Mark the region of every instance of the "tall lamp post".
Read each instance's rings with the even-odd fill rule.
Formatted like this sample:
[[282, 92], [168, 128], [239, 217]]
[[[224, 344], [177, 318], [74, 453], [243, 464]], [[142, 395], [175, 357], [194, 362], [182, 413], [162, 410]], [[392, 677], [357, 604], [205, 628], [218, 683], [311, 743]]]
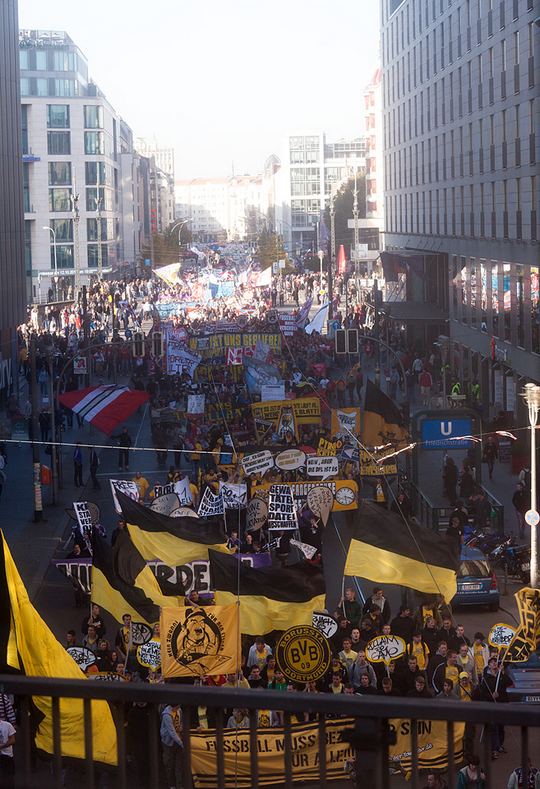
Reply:
[[525, 518], [531, 529], [530, 585], [533, 589], [538, 588], [538, 557], [537, 530], [539, 518], [537, 508], [537, 491], [536, 487], [537, 483], [536, 474], [536, 428], [540, 406], [540, 386], [531, 383], [525, 384], [524, 398], [528, 408], [531, 436], [531, 459], [530, 463], [531, 479], [531, 499], [530, 510], [526, 513]]
[[56, 231], [52, 227], [48, 226], [43, 226], [42, 230], [48, 231], [52, 234], [53, 240], [53, 249], [54, 269], [55, 273], [53, 278], [55, 295], [57, 300], [58, 273], [57, 256], [56, 235]]

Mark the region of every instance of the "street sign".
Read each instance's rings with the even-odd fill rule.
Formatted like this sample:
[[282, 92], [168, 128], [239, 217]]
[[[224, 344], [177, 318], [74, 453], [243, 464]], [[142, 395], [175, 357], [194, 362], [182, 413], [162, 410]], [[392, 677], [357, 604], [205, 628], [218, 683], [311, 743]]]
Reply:
[[87, 358], [83, 356], [79, 356], [74, 359], [73, 364], [74, 374], [79, 375], [87, 375]]
[[535, 510], [530, 509], [526, 512], [525, 517], [525, 521], [528, 525], [532, 527], [537, 526], [540, 521], [540, 514]]
[[473, 428], [471, 418], [459, 418], [445, 417], [441, 419], [428, 418], [422, 421], [421, 426], [421, 442], [425, 445], [421, 448], [430, 450], [437, 449], [466, 449], [470, 447], [472, 443], [470, 440], [458, 440], [463, 436], [470, 436]]

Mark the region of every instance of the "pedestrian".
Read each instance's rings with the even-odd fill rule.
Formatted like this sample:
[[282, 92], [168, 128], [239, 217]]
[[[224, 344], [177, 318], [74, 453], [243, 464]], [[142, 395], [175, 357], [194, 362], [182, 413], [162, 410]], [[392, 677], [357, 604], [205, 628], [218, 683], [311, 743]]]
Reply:
[[74, 473], [74, 483], [75, 487], [83, 487], [83, 461], [81, 445], [77, 442], [73, 455]]
[[347, 374], [346, 383], [348, 391], [350, 404], [352, 407], [354, 404], [354, 395], [356, 387], [356, 371], [354, 367], [349, 370]]
[[93, 489], [98, 490], [100, 489], [100, 484], [97, 478], [97, 471], [100, 463], [98, 455], [94, 447], [91, 447], [90, 454], [89, 465], [91, 478], [93, 486]]
[[443, 485], [444, 495], [450, 500], [451, 504], [454, 504], [457, 498], [456, 489], [458, 478], [458, 471], [455, 463], [453, 459], [447, 456], [443, 471]]
[[15, 772], [15, 768], [13, 756], [13, 746], [15, 742], [15, 735], [16, 731], [12, 723], [6, 720], [0, 720], [0, 785], [6, 789], [10, 789], [15, 786], [14, 780]]
[[486, 785], [485, 775], [483, 770], [480, 766], [480, 762], [479, 757], [473, 754], [468, 757], [466, 766], [459, 771], [457, 780], [456, 789], [485, 789]]
[[468, 500], [473, 494], [475, 490], [475, 481], [468, 467], [463, 467], [460, 475], [459, 482], [459, 494], [462, 499]]
[[512, 498], [512, 503], [515, 510], [519, 536], [522, 540], [525, 534], [525, 515], [529, 508], [530, 504], [530, 497], [523, 484], [524, 483], [518, 482]]
[[118, 441], [119, 450], [118, 461], [118, 466], [119, 470], [129, 470], [129, 449], [132, 445], [132, 439], [126, 427], [124, 427], [119, 435], [112, 437]]
[[528, 760], [528, 779], [527, 784], [525, 784], [522, 766], [516, 767], [510, 775], [508, 780], [507, 789], [540, 789], [540, 770], [532, 766], [530, 757]]
[[181, 736], [182, 732], [181, 710], [178, 704], [173, 704], [165, 707], [162, 713], [160, 731], [160, 735], [162, 747], [162, 757], [165, 770], [167, 785], [170, 789], [181, 789], [182, 783], [182, 771], [181, 758], [183, 747]]
[[483, 456], [483, 460], [488, 464], [489, 478], [490, 480], [493, 479], [493, 473], [495, 460], [498, 458], [498, 450], [497, 445], [493, 438], [489, 437], [485, 443], [484, 447]]
[[431, 397], [431, 392], [433, 384], [433, 381], [431, 373], [428, 370], [424, 369], [419, 374], [418, 382], [419, 381], [422, 404], [427, 407], [430, 405]]

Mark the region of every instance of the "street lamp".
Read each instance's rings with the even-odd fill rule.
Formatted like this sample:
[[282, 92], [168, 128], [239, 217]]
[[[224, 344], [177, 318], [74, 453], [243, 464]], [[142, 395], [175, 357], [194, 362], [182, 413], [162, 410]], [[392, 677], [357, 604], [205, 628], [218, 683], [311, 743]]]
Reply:
[[54, 265], [55, 275], [53, 278], [55, 294], [57, 298], [57, 294], [58, 270], [57, 259], [56, 234], [56, 231], [52, 227], [48, 226], [43, 226], [42, 229], [48, 231], [52, 234], [53, 238], [53, 249]]
[[526, 513], [525, 518], [531, 529], [530, 585], [534, 590], [538, 585], [538, 559], [537, 536], [537, 528], [539, 519], [537, 510], [536, 487], [536, 428], [538, 416], [540, 408], [540, 386], [531, 383], [527, 383], [523, 394], [528, 410], [531, 434], [531, 460], [530, 464], [531, 478], [531, 499], [530, 510]]

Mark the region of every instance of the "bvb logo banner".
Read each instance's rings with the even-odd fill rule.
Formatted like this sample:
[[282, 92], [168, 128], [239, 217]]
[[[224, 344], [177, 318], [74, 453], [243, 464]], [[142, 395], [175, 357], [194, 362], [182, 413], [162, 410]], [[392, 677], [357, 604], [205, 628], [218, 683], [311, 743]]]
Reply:
[[239, 609], [238, 605], [222, 606], [171, 608], [161, 608], [160, 630], [161, 640], [162, 674], [164, 678], [179, 677], [194, 677], [231, 673], [236, 672], [240, 665], [240, 642]]

